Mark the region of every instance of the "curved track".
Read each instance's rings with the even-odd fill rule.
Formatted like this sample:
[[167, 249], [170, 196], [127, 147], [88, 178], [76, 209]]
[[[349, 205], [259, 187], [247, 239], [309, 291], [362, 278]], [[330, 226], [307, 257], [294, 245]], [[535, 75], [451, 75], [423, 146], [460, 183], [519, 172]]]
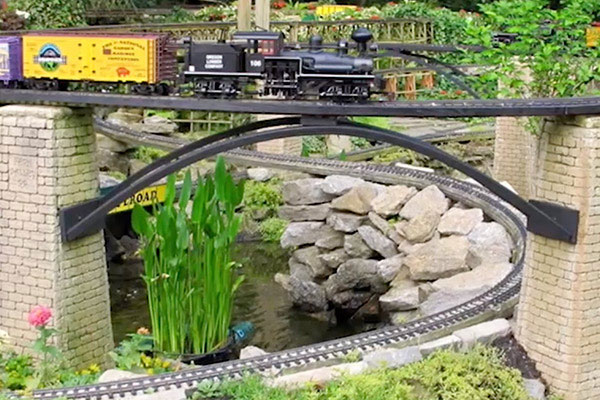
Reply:
[[102, 93], [45, 91], [14, 89], [0, 89], [0, 103], [35, 104], [47, 104], [77, 106], [119, 106], [139, 108], [168, 109], [268, 114], [281, 114], [328, 117], [339, 116], [439, 117], [470, 117], [587, 115], [600, 114], [600, 97], [514, 99], [423, 101], [410, 101], [350, 103], [344, 104], [320, 101], [264, 100], [247, 100], [203, 99], [191, 97], [125, 95]]
[[482, 208], [486, 214], [505, 226], [516, 246], [513, 270], [502, 282], [478, 297], [445, 311], [398, 326], [392, 326], [344, 338], [288, 350], [244, 360], [237, 360], [173, 373], [109, 383], [70, 388], [37, 391], [33, 394], [36, 399], [52, 399], [64, 396], [70, 399], [90, 399], [113, 398], [177, 388], [189, 388], [204, 380], [218, 380], [229, 377], [236, 378], [247, 372], [265, 372], [296, 367], [342, 357], [355, 349], [365, 353], [381, 346], [394, 345], [399, 346], [428, 340], [445, 335], [450, 331], [506, 312], [516, 303], [519, 291], [524, 260], [526, 232], [522, 217], [509, 206], [485, 189], [475, 185], [425, 172], [404, 168], [337, 161], [265, 154], [242, 150], [229, 151], [225, 156], [256, 165], [278, 165], [282, 168], [301, 170], [316, 174], [343, 174], [363, 177], [369, 180], [385, 183], [402, 183], [422, 187], [435, 183], [447, 196], [471, 206]]

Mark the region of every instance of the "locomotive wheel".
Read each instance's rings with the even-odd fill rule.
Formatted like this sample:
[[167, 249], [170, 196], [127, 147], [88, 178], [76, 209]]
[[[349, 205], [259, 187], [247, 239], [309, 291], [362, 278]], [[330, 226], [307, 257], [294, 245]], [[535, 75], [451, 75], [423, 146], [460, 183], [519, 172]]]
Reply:
[[142, 84], [136, 84], [131, 87], [131, 92], [134, 94], [143, 95], [148, 96], [146, 95], [150, 95], [154, 92], [154, 88], [150, 85], [145, 83], [140, 83]]
[[168, 84], [164, 83], [159, 83], [161, 84], [155, 85], [154, 89], [154, 93], [157, 95], [162, 96], [166, 96], [170, 94], [171, 90], [170, 86]]

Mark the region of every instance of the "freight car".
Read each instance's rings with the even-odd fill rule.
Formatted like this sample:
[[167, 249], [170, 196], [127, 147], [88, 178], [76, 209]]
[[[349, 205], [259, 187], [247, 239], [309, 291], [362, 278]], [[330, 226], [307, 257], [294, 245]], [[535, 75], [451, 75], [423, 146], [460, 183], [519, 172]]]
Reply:
[[[247, 94], [291, 99], [327, 98], [339, 101], [354, 101], [367, 99], [380, 88], [380, 81], [373, 71], [373, 59], [377, 52], [377, 47], [369, 44], [373, 36], [367, 29], [357, 29], [351, 37], [357, 44], [353, 46], [341, 39], [333, 49], [326, 49], [319, 36], [312, 36], [307, 50], [285, 46], [281, 33], [267, 32], [241, 32], [234, 35], [231, 41], [218, 43], [195, 43], [190, 40], [184, 46], [186, 62], [182, 72], [178, 74], [177, 45], [165, 34], [107, 34], [42, 32], [27, 34], [20, 37], [0, 37], [0, 86], [43, 90], [67, 90], [77, 83], [77, 90], [113, 90], [124, 85], [133, 93], [145, 95], [184, 95], [191, 92], [194, 96], [231, 98]], [[350, 47], [355, 54], [350, 55]]]

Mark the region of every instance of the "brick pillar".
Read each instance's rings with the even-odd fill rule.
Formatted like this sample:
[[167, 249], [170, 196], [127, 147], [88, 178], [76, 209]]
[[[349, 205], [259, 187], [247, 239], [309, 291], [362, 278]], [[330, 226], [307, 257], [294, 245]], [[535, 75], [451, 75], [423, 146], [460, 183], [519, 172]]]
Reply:
[[95, 137], [92, 127], [91, 109], [80, 110], [53, 107], [12, 105], [0, 108], [0, 329], [7, 331], [11, 338], [11, 345], [18, 351], [29, 349], [38, 333], [27, 324], [26, 316], [32, 307], [39, 304], [51, 307], [54, 313], [52, 325], [59, 330], [57, 342], [70, 364], [77, 369], [93, 363], [107, 364], [107, 352], [112, 348], [112, 332], [110, 320], [110, 307], [103, 238], [100, 233], [69, 243], [61, 243], [58, 213], [60, 208], [94, 198], [98, 193], [98, 174], [95, 157]]
[[493, 172], [494, 178], [499, 181], [506, 181], [524, 198], [529, 199], [532, 194], [536, 171], [536, 164], [538, 148], [538, 137], [533, 134], [526, 128], [527, 118], [505, 117], [496, 118]]
[[571, 119], [545, 124], [541, 138], [539, 170], [533, 198], [555, 202], [579, 210], [580, 216], [578, 243], [574, 245], [529, 234], [527, 257], [517, 321], [517, 336], [550, 386], [567, 400], [600, 399], [600, 270], [598, 261], [600, 257], [600, 197], [596, 192], [600, 184], [600, 117]]

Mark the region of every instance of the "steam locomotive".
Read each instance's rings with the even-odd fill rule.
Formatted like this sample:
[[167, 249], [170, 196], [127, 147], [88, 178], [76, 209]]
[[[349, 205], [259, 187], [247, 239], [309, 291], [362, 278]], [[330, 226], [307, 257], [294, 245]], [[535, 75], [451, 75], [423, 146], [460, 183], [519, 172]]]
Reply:
[[374, 72], [373, 59], [377, 53], [377, 46], [371, 43], [372, 35], [367, 29], [359, 28], [352, 34], [353, 44], [343, 39], [334, 45], [326, 45], [320, 36], [313, 36], [307, 46], [297, 45], [293, 46], [285, 45], [281, 34], [272, 32], [238, 32], [226, 43], [197, 43], [190, 40], [184, 43], [185, 63], [182, 71], [178, 72], [177, 45], [165, 34], [93, 34], [42, 32], [0, 37], [0, 87], [45, 90], [67, 90], [76, 82], [79, 90], [103, 91], [126, 85], [132, 93], [146, 95], [181, 95], [190, 94], [201, 97], [235, 98], [245, 94], [290, 99], [318, 98], [339, 101], [359, 101], [367, 99], [381, 88], [382, 81]]
[[310, 38], [307, 50], [286, 48], [281, 34], [272, 32], [244, 32], [235, 34], [232, 41], [228, 43], [210, 44], [190, 43], [186, 65], [183, 75], [185, 81], [193, 84], [195, 93], [200, 96], [215, 96], [234, 97], [238, 95], [251, 83], [257, 80], [261, 82], [260, 88], [255, 92], [262, 95], [290, 99], [312, 97], [342, 101], [356, 101], [368, 99], [373, 92], [381, 89], [381, 79], [374, 74], [373, 56], [377, 53], [377, 45], [369, 45], [373, 35], [365, 28], [359, 28], [351, 35], [356, 44], [357, 56], [349, 55], [350, 44], [345, 40], [340, 40], [334, 48], [333, 52], [324, 49], [323, 40], [318, 34]]

